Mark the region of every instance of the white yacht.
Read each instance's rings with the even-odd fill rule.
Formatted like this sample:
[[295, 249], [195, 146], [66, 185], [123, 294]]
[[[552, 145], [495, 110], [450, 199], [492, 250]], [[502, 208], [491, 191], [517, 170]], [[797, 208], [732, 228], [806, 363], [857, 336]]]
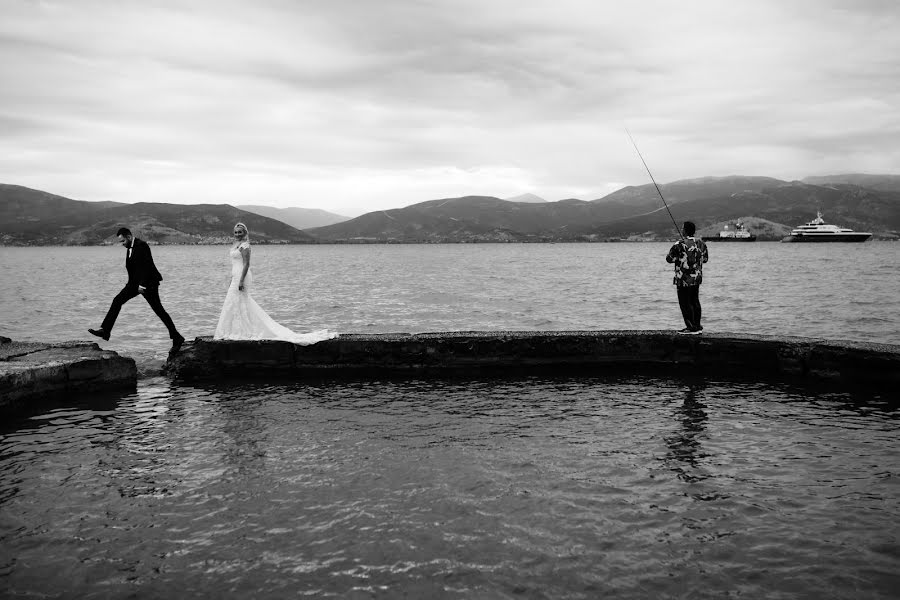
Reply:
[[817, 218], [792, 230], [790, 235], [782, 239], [782, 242], [864, 242], [871, 237], [873, 233], [863, 232], [854, 232], [853, 230], [825, 223], [821, 212], [817, 211]]

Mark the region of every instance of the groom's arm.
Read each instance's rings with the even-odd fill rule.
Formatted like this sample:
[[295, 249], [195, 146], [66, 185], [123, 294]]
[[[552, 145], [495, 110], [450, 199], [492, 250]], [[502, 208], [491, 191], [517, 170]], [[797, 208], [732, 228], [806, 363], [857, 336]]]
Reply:
[[145, 243], [136, 244], [133, 250], [134, 254], [133, 261], [137, 269], [137, 283], [141, 292], [148, 287], [158, 285], [159, 282], [156, 275], [157, 274], [149, 245]]

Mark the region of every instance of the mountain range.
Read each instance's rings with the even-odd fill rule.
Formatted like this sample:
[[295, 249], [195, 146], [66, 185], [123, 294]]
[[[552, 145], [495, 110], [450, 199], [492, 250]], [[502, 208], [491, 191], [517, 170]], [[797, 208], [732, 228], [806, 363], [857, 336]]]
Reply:
[[344, 222], [306, 231], [321, 242], [370, 243], [512, 242], [654, 240], [670, 239], [676, 235], [674, 221], [694, 220], [703, 236], [717, 235], [722, 226], [738, 219], [759, 225], [758, 240], [780, 240], [794, 227], [813, 219], [820, 209], [829, 222], [874, 233], [878, 239], [900, 239], [900, 177], [879, 176], [879, 190], [834, 180], [821, 186], [798, 181], [789, 182], [766, 177], [733, 176], [684, 180], [659, 186], [673, 216], [667, 211], [654, 184], [626, 187], [594, 201], [571, 200], [543, 203], [515, 203], [488, 196], [471, 196], [428, 201], [397, 209], [372, 212]]
[[512, 197], [506, 198], [504, 199], [510, 202], [531, 203], [545, 203], [548, 201], [532, 193], [527, 193], [519, 195]]
[[[668, 240], [676, 236], [674, 221], [694, 220], [701, 236], [712, 237], [725, 225], [740, 218], [760, 240], [779, 240], [797, 225], [812, 220], [820, 210], [828, 222], [872, 233], [879, 239], [900, 239], [900, 176], [851, 174], [785, 181], [767, 177], [733, 176], [682, 180], [659, 185], [673, 216], [667, 211], [654, 184], [626, 187], [593, 201], [573, 199], [549, 202], [530, 194], [518, 202], [489, 196], [470, 196], [426, 201], [402, 208], [374, 212], [302, 231], [271, 216], [310, 217], [309, 209], [274, 209], [260, 206], [190, 205], [78, 201], [19, 186], [0, 184], [0, 245], [79, 245], [113, 243], [118, 226], [126, 225], [148, 241], [159, 243], [221, 243], [230, 239], [231, 226], [238, 221], [249, 223], [253, 240], [265, 243], [395, 243], [637, 241]], [[343, 218], [322, 210], [318, 218]]]
[[280, 208], [258, 205], [238, 205], [236, 208], [281, 221], [299, 230], [329, 225], [348, 220], [351, 218], [319, 209], [302, 208], [298, 207]]
[[116, 242], [116, 230], [123, 226], [127, 227], [144, 240], [155, 243], [195, 244], [222, 243], [230, 240], [233, 225], [237, 222], [252, 222], [251, 237], [256, 243], [308, 243], [315, 240], [308, 234], [277, 220], [248, 212], [229, 205], [185, 205], [161, 203], [142, 203], [92, 202], [75, 200], [21, 186], [0, 184], [0, 245], [96, 245]]

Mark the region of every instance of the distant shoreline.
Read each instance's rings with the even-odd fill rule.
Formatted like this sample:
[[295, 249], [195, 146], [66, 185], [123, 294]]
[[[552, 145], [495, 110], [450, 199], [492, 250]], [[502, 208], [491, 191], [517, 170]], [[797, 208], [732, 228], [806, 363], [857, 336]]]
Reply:
[[[446, 241], [424, 242], [398, 241], [324, 241], [302, 242], [280, 242], [254, 241], [252, 245], [265, 246], [273, 246], [356, 245], [476, 245], [543, 244], [547, 245], [564, 244], [616, 244], [675, 243], [676, 239], [670, 239], [605, 240], [520, 241]], [[0, 243], [0, 247], [11, 248], [28, 248], [51, 247], [66, 248], [89, 247], [113, 247], [119, 244], [6, 244]], [[158, 242], [146, 240], [150, 246], [226, 246], [231, 242], [199, 243]], [[757, 240], [753, 242], [732, 243], [728, 245], [751, 245], [761, 243], [781, 243], [780, 239], [774, 240]], [[900, 240], [885, 238], [883, 239], [873, 239], [864, 243], [894, 243]]]
[[[372, 211], [348, 220], [324, 226], [293, 220], [292, 225], [273, 217], [223, 204], [120, 203], [79, 201], [21, 186], [0, 183], [0, 246], [87, 245], [116, 244], [116, 230], [125, 225], [152, 245], [215, 245], [231, 243], [230, 226], [237, 222], [249, 222], [255, 244], [326, 244], [331, 245], [370, 244], [597, 243], [671, 241], [678, 239], [676, 217], [691, 218], [697, 225], [697, 233], [709, 241], [720, 240], [720, 234], [738, 222], [759, 241], [780, 241], [822, 208], [837, 224], [872, 233], [875, 240], [900, 240], [900, 176], [868, 176], [862, 174], [837, 176], [825, 186], [765, 177], [732, 176], [682, 180], [662, 185], [661, 190], [677, 209], [670, 221], [660, 205], [660, 189], [653, 185], [628, 186], [595, 201], [569, 200], [545, 203], [521, 203], [490, 196], [465, 196], [430, 200], [398, 208]], [[274, 217], [287, 217], [279, 211]]]

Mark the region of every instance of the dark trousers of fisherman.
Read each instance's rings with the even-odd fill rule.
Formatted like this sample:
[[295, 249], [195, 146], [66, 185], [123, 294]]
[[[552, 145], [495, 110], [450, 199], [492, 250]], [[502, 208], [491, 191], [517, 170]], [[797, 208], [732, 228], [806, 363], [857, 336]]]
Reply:
[[[126, 285], [113, 300], [106, 316], [103, 321], [101, 327], [107, 334], [111, 332], [122, 307], [127, 302], [139, 294], [138, 287], [134, 286]], [[143, 295], [147, 302], [169, 331], [169, 337], [175, 339], [179, 334], [172, 320], [161, 304], [158, 286], [148, 286]]]
[[679, 303], [686, 327], [691, 330], [699, 330], [701, 327], [701, 307], [699, 299], [699, 293], [700, 285], [695, 286], [677, 287], [677, 294]]

